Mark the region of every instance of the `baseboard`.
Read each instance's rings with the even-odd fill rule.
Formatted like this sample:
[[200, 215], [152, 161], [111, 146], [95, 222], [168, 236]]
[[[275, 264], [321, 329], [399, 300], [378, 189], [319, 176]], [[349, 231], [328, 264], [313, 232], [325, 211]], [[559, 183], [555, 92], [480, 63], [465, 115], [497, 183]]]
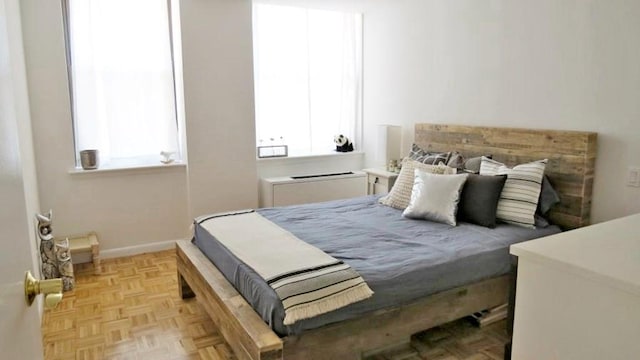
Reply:
[[100, 255], [101, 259], [115, 258], [120, 257], [125, 257], [144, 253], [155, 252], [171, 249], [175, 248], [175, 244], [177, 240], [169, 240], [167, 241], [163, 241], [144, 244], [126, 247], [104, 250], [100, 250]]

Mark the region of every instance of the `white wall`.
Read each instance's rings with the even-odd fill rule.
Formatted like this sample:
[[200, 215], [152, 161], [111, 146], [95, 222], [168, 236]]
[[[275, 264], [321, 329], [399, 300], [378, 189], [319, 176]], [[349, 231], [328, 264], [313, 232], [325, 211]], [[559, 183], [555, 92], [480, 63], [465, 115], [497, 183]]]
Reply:
[[[258, 206], [255, 148], [251, 18], [251, 4], [250, 0], [236, 1], [214, 0], [209, 1], [183, 0], [180, 4], [185, 118], [188, 168], [169, 168], [120, 172], [76, 174], [68, 173], [74, 163], [73, 137], [63, 38], [62, 15], [59, 2], [26, 0], [23, 7], [25, 42], [36, 147], [36, 155], [43, 210], [54, 208], [55, 233], [59, 235], [95, 230], [99, 233], [102, 249], [114, 249], [186, 237], [190, 219], [199, 214]], [[273, 176], [354, 170], [363, 167], [363, 154], [353, 156], [323, 157], [310, 161], [306, 159], [289, 159], [282, 161], [263, 161], [260, 176]]]
[[[381, 0], [308, 0], [303, 3], [364, 12], [365, 81], [364, 88], [364, 165], [374, 165], [376, 126], [383, 123], [403, 125], [403, 147], [409, 149], [415, 122], [585, 130], [600, 133], [592, 219], [597, 222], [640, 211], [640, 189], [624, 186], [627, 165], [640, 165], [638, 135], [640, 131], [640, 49], [635, 36], [640, 33], [640, 3], [620, 0], [511, 1]], [[64, 53], [60, 5], [58, 1], [22, 1], [24, 34], [41, 209], [54, 208], [56, 234], [97, 230], [106, 249], [185, 237], [190, 215], [257, 205], [257, 179], [254, 152], [253, 99], [251, 57], [251, 10], [249, 0], [183, 0], [181, 5], [186, 121], [189, 167], [129, 173], [71, 175], [67, 172], [73, 165], [72, 133]], [[260, 174], [282, 174], [282, 163], [258, 164]], [[325, 163], [299, 165], [305, 171], [329, 169], [341, 165]], [[301, 0], [273, 0], [297, 3]]]
[[211, 0], [207, 1], [181, 0], [182, 48], [184, 72], [185, 115], [188, 167], [175, 167], [117, 172], [69, 174], [74, 165], [73, 137], [65, 55], [61, 7], [59, 1], [24, 0], [23, 5], [23, 24], [38, 178], [43, 210], [54, 208], [54, 234], [63, 235], [93, 230], [98, 233], [103, 251], [189, 237], [188, 229], [193, 216], [205, 213], [257, 206], [257, 183], [255, 153], [250, 1]]
[[70, 103], [66, 66], [61, 1], [35, 1], [27, 0], [22, 2], [23, 25], [35, 148], [35, 154], [42, 211], [53, 209], [54, 235], [61, 236], [94, 231], [98, 233], [102, 251], [188, 237], [189, 219], [187, 215], [187, 183], [185, 167], [174, 167], [116, 172], [104, 172], [73, 174], [69, 172], [75, 164]]
[[258, 202], [256, 169], [251, 22], [251, 2], [247, 0], [236, 1], [222, 0], [182, 0], [181, 5], [182, 41], [187, 141], [189, 160], [188, 170], [190, 215], [195, 216], [202, 214], [241, 208], [255, 208]]
[[[422, 122], [580, 130], [599, 132], [599, 145], [592, 211], [592, 221], [599, 222], [640, 211], [640, 188], [625, 187], [626, 166], [640, 164], [640, 104], [640, 46], [637, 38], [640, 33], [640, 2], [617, 0], [537, 0], [509, 0], [473, 1], [420, 0], [390, 1], [379, 2], [365, 14], [365, 139], [375, 139], [375, 124], [392, 123], [404, 126], [404, 148], [408, 151], [413, 133], [413, 123]], [[375, 154], [372, 142], [365, 142], [366, 154]], [[368, 155], [365, 161], [370, 165], [374, 159]]]
[[407, 153], [412, 142], [414, 124], [421, 122], [593, 131], [599, 134], [599, 146], [591, 221], [598, 222], [640, 212], [640, 189], [625, 186], [627, 165], [640, 165], [634, 154], [640, 154], [640, 50], [636, 36], [640, 33], [640, 2], [620, 0], [485, 0], [402, 0], [259, 0], [279, 4], [305, 4], [322, 8], [364, 12], [364, 136], [365, 166], [375, 166], [375, 142], [378, 124], [403, 125], [403, 147]]

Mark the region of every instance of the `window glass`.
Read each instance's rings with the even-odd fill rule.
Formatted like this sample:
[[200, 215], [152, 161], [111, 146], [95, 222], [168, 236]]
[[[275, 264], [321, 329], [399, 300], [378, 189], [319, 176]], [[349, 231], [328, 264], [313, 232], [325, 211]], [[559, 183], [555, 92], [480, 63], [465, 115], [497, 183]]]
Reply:
[[335, 149], [334, 135], [342, 134], [351, 139], [357, 148], [361, 126], [362, 50], [362, 17], [358, 14], [256, 3], [254, 7], [254, 63], [256, 106], [256, 134], [257, 146], [287, 144], [291, 155], [303, 155], [328, 153]]
[[164, 0], [67, 0], [67, 30], [68, 54], [76, 147], [76, 152], [87, 149], [98, 149], [101, 164], [114, 166], [150, 163], [158, 163], [161, 158], [160, 151], [175, 152], [174, 158], [180, 158], [178, 142], [178, 129], [169, 10], [169, 3]]

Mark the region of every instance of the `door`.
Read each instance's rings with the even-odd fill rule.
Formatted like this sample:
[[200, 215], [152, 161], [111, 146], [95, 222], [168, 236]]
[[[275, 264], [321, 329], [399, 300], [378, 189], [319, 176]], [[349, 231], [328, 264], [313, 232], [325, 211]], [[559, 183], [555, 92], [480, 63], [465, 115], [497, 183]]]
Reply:
[[30, 229], [34, 225], [33, 214], [27, 214], [26, 196], [37, 189], [25, 189], [20, 151], [20, 133], [17, 126], [22, 121], [30, 121], [26, 104], [24, 60], [20, 22], [19, 0], [0, 0], [0, 275], [0, 356], [4, 359], [43, 359], [38, 301], [28, 308], [24, 298], [24, 281], [25, 271], [29, 269], [34, 273], [32, 257], [35, 240], [28, 234], [33, 233]]

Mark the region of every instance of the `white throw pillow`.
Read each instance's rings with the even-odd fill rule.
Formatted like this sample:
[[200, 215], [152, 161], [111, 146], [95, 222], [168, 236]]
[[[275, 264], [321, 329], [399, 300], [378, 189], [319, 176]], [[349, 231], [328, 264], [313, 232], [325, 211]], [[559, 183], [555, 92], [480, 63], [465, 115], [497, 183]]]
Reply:
[[430, 165], [421, 163], [417, 161], [405, 158], [402, 163], [402, 168], [390, 192], [379, 200], [380, 203], [397, 209], [404, 210], [409, 204], [414, 181], [414, 170], [419, 169], [429, 173], [440, 174], [456, 174], [456, 169], [448, 167], [445, 165]]
[[503, 188], [498, 204], [496, 216], [499, 220], [509, 223], [529, 228], [535, 228], [535, 214], [541, 189], [541, 186], [547, 159], [536, 161], [530, 163], [522, 164], [510, 168], [503, 164], [494, 160], [483, 157], [480, 169], [480, 175], [507, 175], [507, 179]]
[[409, 205], [404, 211], [402, 215], [409, 218], [430, 220], [456, 226], [456, 217], [461, 190], [467, 178], [467, 174], [449, 175], [441, 175], [431, 174], [415, 168], [415, 176]]

